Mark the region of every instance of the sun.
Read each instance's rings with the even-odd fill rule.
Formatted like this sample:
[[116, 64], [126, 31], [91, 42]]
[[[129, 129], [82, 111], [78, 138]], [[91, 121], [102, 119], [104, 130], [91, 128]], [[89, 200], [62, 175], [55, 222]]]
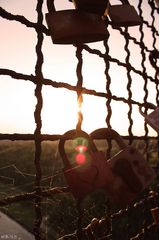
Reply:
[[[51, 89], [47, 87], [43, 89], [43, 98], [42, 121], [42, 133], [53, 134], [62, 134], [71, 129], [75, 129], [78, 121], [78, 115], [79, 107], [77, 101], [77, 93], [73, 92], [63, 89]], [[87, 95], [83, 95], [83, 102], [80, 110], [81, 110], [83, 117], [82, 126], [82, 130], [88, 133], [98, 128], [106, 126], [105, 120], [106, 114], [105, 116], [106, 110], [105, 102], [103, 99], [92, 96]]]

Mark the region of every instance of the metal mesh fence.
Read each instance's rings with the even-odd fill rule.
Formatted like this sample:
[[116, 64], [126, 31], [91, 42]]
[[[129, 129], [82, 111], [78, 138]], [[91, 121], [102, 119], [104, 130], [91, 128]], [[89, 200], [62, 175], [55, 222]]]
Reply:
[[[130, 144], [136, 145], [143, 153], [149, 163], [152, 159], [151, 148], [155, 149], [155, 160], [153, 166], [158, 173], [158, 136], [143, 120], [138, 110], [141, 105], [145, 107], [144, 113], [148, 114], [148, 102], [158, 105], [158, 70], [157, 61], [159, 57], [158, 51], [159, 43], [159, 29], [158, 24], [159, 16], [158, 1], [152, 0], [142, 1], [131, 1], [142, 20], [142, 25], [134, 27], [113, 27], [110, 20], [104, 20], [109, 33], [108, 39], [104, 40], [102, 44], [102, 49], [98, 49], [98, 45], [86, 44], [75, 45], [71, 47], [76, 49], [77, 66], [76, 70], [77, 78], [77, 85], [72, 85], [64, 82], [60, 82], [45, 78], [42, 68], [44, 63], [44, 57], [42, 49], [44, 39], [50, 37], [49, 31], [43, 23], [44, 18], [43, 5], [43, 0], [38, 0], [36, 9], [37, 13], [37, 22], [34, 23], [22, 16], [13, 14], [0, 7], [0, 16], [6, 20], [16, 21], [22, 24], [26, 27], [34, 29], [37, 35], [35, 75], [29, 75], [8, 69], [0, 68], [0, 75], [7, 76], [17, 80], [30, 81], [35, 85], [35, 96], [37, 101], [34, 113], [36, 127], [33, 134], [9, 133], [0, 133], [0, 140], [22, 141], [34, 141], [34, 157], [35, 177], [33, 191], [24, 193], [20, 193], [1, 198], [0, 205], [2, 207], [20, 202], [34, 202], [35, 220], [32, 228], [34, 233], [35, 239], [50, 239], [48, 230], [43, 231], [41, 228], [45, 214], [45, 210], [49, 211], [62, 203], [64, 208], [68, 208], [67, 215], [59, 212], [59, 216], [52, 215], [52, 218], [58, 218], [59, 223], [63, 221], [67, 226], [69, 220], [71, 226], [66, 230], [62, 230], [56, 226], [54, 220], [50, 221], [51, 230], [54, 234], [51, 239], [56, 239], [60, 237], [63, 239], [131, 239], [159, 239], [158, 225], [154, 223], [150, 213], [151, 209], [158, 206], [158, 186], [156, 181], [152, 187], [144, 192], [137, 201], [122, 209], [113, 206], [107, 196], [103, 195], [100, 200], [94, 195], [96, 201], [91, 203], [89, 201], [85, 203], [88, 209], [82, 210], [83, 206], [80, 200], [75, 201], [70, 196], [70, 189], [66, 186], [48, 187], [42, 188], [43, 170], [41, 163], [43, 145], [45, 141], [58, 142], [62, 135], [60, 134], [42, 134], [42, 119], [43, 101], [42, 88], [46, 86], [57, 89], [65, 88], [68, 92], [73, 92], [77, 93], [77, 104], [80, 108], [87, 97], [101, 99], [105, 99], [105, 126], [116, 130]], [[103, 81], [106, 88], [100, 91], [91, 87], [86, 87], [85, 78], [82, 73], [87, 63], [85, 58], [86, 54], [98, 63], [99, 60], [103, 62]], [[87, 115], [79, 111], [76, 129], [81, 129]], [[110, 156], [113, 149], [113, 145], [110, 140], [108, 143], [108, 156]], [[65, 200], [60, 200], [64, 195], [68, 195]], [[122, 124], [122, 118], [128, 124]], [[69, 203], [75, 211], [69, 209]], [[88, 69], [93, 72], [93, 68]], [[138, 123], [141, 118], [141, 124]], [[74, 229], [73, 233], [69, 232]], [[118, 121], [114, 120], [118, 117]], [[97, 216], [97, 212], [101, 213]]]

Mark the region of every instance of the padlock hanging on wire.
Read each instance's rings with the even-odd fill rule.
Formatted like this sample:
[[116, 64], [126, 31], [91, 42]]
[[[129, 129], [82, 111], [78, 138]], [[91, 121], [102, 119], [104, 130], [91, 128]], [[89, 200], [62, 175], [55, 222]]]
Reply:
[[97, 14], [81, 11], [73, 9], [64, 10], [56, 11], [54, 5], [54, 1], [52, 0], [47, 0], [48, 12], [45, 16], [46, 16], [46, 20], [50, 33], [52, 40], [54, 44], [78, 44], [102, 41], [108, 38], [108, 32], [104, 22], [101, 17]]
[[75, 8], [81, 11], [84, 11], [97, 14], [101, 16], [103, 15], [107, 7], [109, 0], [68, 0], [74, 3]]
[[140, 25], [142, 24], [142, 20], [140, 16], [138, 14], [134, 6], [130, 5], [128, 0], [121, 0], [122, 4], [118, 5], [111, 5], [111, 0], [110, 0], [107, 8], [104, 15], [107, 16], [107, 14], [110, 18], [112, 26], [117, 27], [128, 27]]
[[109, 181], [109, 184], [107, 184], [105, 189], [108, 194], [113, 202], [123, 205], [129, 204], [132, 201], [151, 183], [155, 176], [155, 172], [145, 160], [141, 153], [135, 148], [126, 144], [121, 137], [116, 131], [112, 129], [103, 128], [94, 131], [90, 135], [92, 139], [104, 139], [115, 140], [119, 147], [119, 152], [112, 157], [107, 161], [109, 167], [112, 171], [113, 175], [112, 181]]
[[[110, 168], [109, 168], [103, 152], [98, 151], [94, 143], [89, 135], [85, 132], [81, 130], [70, 130], [64, 134], [60, 140], [59, 145], [59, 152], [63, 161], [64, 165], [64, 175], [69, 186], [71, 191], [75, 198], [83, 198], [88, 194], [98, 189], [104, 189], [107, 183], [111, 180], [113, 176]], [[65, 144], [67, 140], [71, 140], [73, 147], [71, 153], [67, 154], [66, 146]]]
[[[156, 107], [154, 104], [150, 103], [145, 103], [147, 104], [142, 104], [139, 108], [140, 115], [141, 114], [144, 118], [146, 123], [150, 125], [153, 129], [157, 131], [158, 134], [159, 132], [159, 107]], [[143, 111], [142, 108], [144, 107], [152, 109], [152, 112], [150, 114], [146, 115]]]

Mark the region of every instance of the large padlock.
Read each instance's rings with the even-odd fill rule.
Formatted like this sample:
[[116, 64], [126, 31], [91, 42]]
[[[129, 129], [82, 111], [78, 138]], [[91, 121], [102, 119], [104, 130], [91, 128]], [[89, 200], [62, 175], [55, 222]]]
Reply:
[[110, 0], [68, 0], [74, 3], [76, 9], [78, 9], [84, 11], [98, 14], [102, 16], [104, 13], [107, 7], [107, 5], [109, 1]]
[[135, 148], [131, 146], [126, 144], [121, 137], [116, 131], [112, 129], [103, 128], [94, 131], [90, 135], [92, 139], [104, 139], [104, 138], [116, 141], [120, 149], [121, 150], [107, 161], [109, 166], [113, 173], [113, 177], [106, 186], [106, 190], [112, 200], [113, 201], [122, 205], [128, 204], [136, 198], [138, 194], [144, 190], [150, 183], [154, 179], [155, 175], [154, 171], [145, 160], [141, 153]]
[[152, 109], [153, 109], [151, 113], [147, 115], [142, 111], [142, 109], [145, 105], [144, 104], [139, 107], [139, 111], [144, 118], [146, 123], [148, 124], [155, 130], [159, 133], [159, 107], [156, 107], [154, 104], [150, 103], [146, 103], [146, 107]]
[[107, 15], [108, 14], [111, 20], [112, 26], [117, 27], [127, 27], [139, 25], [142, 23], [142, 20], [138, 14], [136, 10], [133, 6], [129, 4], [128, 0], [122, 0], [120, 1], [124, 4], [116, 5], [114, 5], [108, 4], [108, 7], [106, 11], [105, 10], [105, 15]]
[[52, 40], [54, 44], [77, 44], [95, 42], [104, 40], [108, 38], [108, 32], [105, 24], [101, 17], [97, 14], [82, 11], [73, 9], [56, 11], [53, 2], [55, 1], [51, 0], [47, 0], [48, 4], [47, 4], [49, 13], [46, 14], [46, 20], [51, 36]]
[[[98, 189], [104, 189], [106, 184], [113, 176], [103, 153], [98, 151], [94, 143], [90, 137], [87, 133], [81, 130], [80, 131], [74, 130], [70, 130], [63, 135], [59, 142], [59, 152], [62, 158], [64, 165], [64, 175], [69, 186], [75, 198], [82, 198], [88, 194]], [[66, 141], [71, 139], [72, 145], [72, 152], [68, 154], [65, 149], [66, 145], [65, 146]]]

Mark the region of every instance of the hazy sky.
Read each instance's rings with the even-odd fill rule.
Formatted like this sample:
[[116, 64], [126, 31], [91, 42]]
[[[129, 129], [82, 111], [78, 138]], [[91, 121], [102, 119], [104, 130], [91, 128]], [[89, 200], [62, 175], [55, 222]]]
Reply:
[[[34, 116], [34, 111], [36, 103], [36, 99], [34, 96], [35, 85], [27, 81], [18, 81], [6, 76], [0, 76], [0, 133], [33, 133], [35, 129]], [[0, 27], [1, 31], [0, 46], [0, 68], [5, 68], [26, 74], [35, 74], [36, 55], [35, 48], [37, 38], [34, 30], [14, 21], [10, 21], [0, 18]], [[42, 133], [63, 133], [68, 130], [76, 127], [77, 117], [77, 109], [76, 94], [64, 89], [56, 89], [55, 88], [43, 86], [43, 97], [44, 101], [42, 115], [43, 124]], [[48, 78], [58, 82], [64, 82], [76, 85], [77, 80], [76, 75], [76, 68], [77, 60], [75, 56], [76, 49], [71, 45], [55, 45], [49, 36], [44, 36], [43, 50], [44, 56], [43, 73], [45, 78]], [[104, 61], [97, 56], [89, 54], [84, 51], [83, 58], [84, 65], [82, 70], [84, 79], [84, 87], [105, 93], [106, 79], [104, 72], [105, 68]], [[105, 104], [106, 100], [102, 98], [90, 96], [84, 96], [83, 111], [84, 116], [83, 129], [89, 132], [97, 128], [106, 127], [105, 119], [107, 114]], [[25, 16], [29, 20], [35, 22], [37, 14], [35, 10], [37, 1], [33, 0], [0, 0], [0, 6], [12, 13]], [[121, 134], [128, 134], [128, 120], [127, 115], [128, 109], [127, 104], [112, 102], [113, 109], [111, 123], [113, 128]], [[128, 93], [126, 88], [127, 82], [125, 69], [117, 66], [116, 64], [111, 64], [110, 68], [110, 72], [112, 79], [111, 90], [113, 95], [127, 97]], [[111, 30], [111, 34], [109, 40], [111, 56], [124, 62], [126, 54], [124, 50], [124, 39], [117, 30]], [[132, 86], [133, 99], [137, 101], [143, 102], [144, 94], [143, 88], [144, 82], [142, 78], [132, 73], [132, 77], [133, 81]], [[144, 121], [137, 108], [133, 106], [133, 114], [134, 120], [133, 133], [137, 135], [144, 134]], [[132, 65], [140, 71], [141, 67], [140, 48], [135, 46], [134, 42], [130, 42], [132, 49], [130, 60]], [[66, 0], [55, 0], [57, 10], [73, 8], [73, 4]], [[151, 30], [145, 27], [145, 36], [144, 41], [148, 48], [152, 51], [152, 35]], [[149, 101], [155, 103], [155, 84], [151, 83], [148, 84], [149, 90]], [[139, 27], [131, 27], [129, 31], [131, 35], [135, 37], [139, 40], [141, 36], [139, 31]], [[102, 54], [105, 52], [102, 42], [88, 44], [90, 47], [101, 50]], [[148, 21], [150, 12], [148, 5], [143, 3], [144, 18]], [[148, 74], [153, 76], [154, 71], [148, 62], [147, 67]], [[44, 3], [43, 13], [47, 13], [46, 3]], [[156, 133], [150, 127], [150, 134]], [[131, 3], [134, 4], [139, 1], [132, 0]], [[159, 46], [159, 42], [157, 42], [155, 47]], [[156, 22], [159, 20], [156, 16]], [[111, 1], [117, 3], [118, 1]], [[45, 18], [44, 23], [46, 26]]]

